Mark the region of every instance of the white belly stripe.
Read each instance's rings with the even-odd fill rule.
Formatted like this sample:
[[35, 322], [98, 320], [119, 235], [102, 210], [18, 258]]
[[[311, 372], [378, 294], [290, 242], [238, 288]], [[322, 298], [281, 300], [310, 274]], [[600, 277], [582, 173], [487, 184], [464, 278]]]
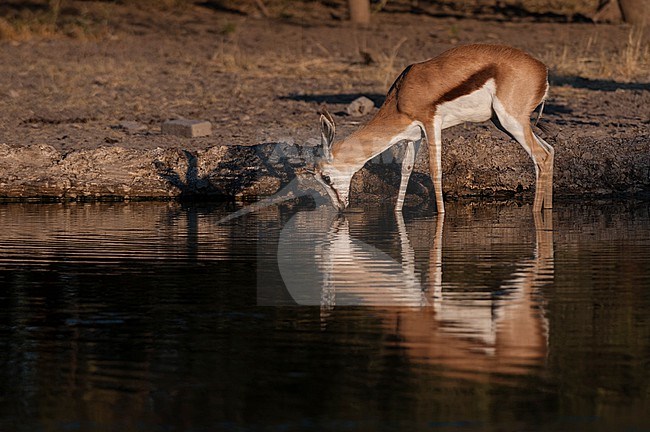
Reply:
[[492, 115], [492, 103], [496, 89], [496, 85], [494, 79], [489, 79], [481, 88], [471, 93], [442, 104], [437, 107], [436, 116], [440, 118], [443, 129], [465, 122], [482, 122], [490, 119]]

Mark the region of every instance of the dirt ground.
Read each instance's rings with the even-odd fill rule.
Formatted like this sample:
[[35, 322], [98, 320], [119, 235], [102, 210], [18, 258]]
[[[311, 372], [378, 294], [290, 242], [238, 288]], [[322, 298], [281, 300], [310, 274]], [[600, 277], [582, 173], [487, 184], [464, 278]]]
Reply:
[[[373, 25], [365, 29], [355, 27], [325, 8], [306, 9], [274, 18], [258, 17], [216, 7], [212, 1], [180, 8], [154, 10], [116, 3], [94, 2], [69, 2], [92, 18], [93, 31], [73, 37], [62, 35], [5, 38], [0, 41], [0, 143], [15, 147], [49, 144], [64, 155], [78, 150], [118, 146], [127, 149], [179, 148], [193, 152], [219, 145], [247, 145], [283, 142], [305, 143], [318, 138], [318, 109], [325, 107], [335, 114], [339, 135], [345, 135], [370, 117], [353, 118], [344, 114], [346, 105], [358, 96], [367, 95], [379, 106], [388, 87], [405, 65], [431, 57], [458, 44], [481, 42], [502, 43], [522, 48], [549, 64], [551, 88], [541, 124], [546, 128], [540, 135], [556, 148], [556, 161], [565, 160], [565, 169], [610, 162], [612, 152], [650, 155], [650, 101], [649, 32], [640, 33], [624, 25], [567, 22], [561, 17], [479, 15], [417, 14], [390, 8], [373, 16]], [[458, 126], [443, 132], [444, 152], [462, 152], [462, 146], [486, 139], [506, 152], [524, 152], [490, 124]], [[210, 137], [189, 139], [160, 135], [161, 122], [177, 118], [210, 120], [214, 131]], [[137, 122], [142, 128], [120, 128], [123, 121]]]

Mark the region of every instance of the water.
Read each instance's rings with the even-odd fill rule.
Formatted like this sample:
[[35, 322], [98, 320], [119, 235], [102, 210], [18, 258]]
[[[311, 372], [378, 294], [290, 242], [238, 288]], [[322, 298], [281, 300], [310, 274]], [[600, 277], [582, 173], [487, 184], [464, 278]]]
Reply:
[[0, 431], [233, 431], [534, 430], [635, 431], [650, 428], [650, 202], [560, 203], [551, 217], [534, 218], [530, 206], [509, 204], [450, 204], [444, 220], [425, 210], [395, 217], [389, 208], [370, 208], [341, 217], [314, 207], [273, 207], [218, 225], [220, 219], [235, 209], [228, 205], [185, 205], [172, 203], [0, 205]]

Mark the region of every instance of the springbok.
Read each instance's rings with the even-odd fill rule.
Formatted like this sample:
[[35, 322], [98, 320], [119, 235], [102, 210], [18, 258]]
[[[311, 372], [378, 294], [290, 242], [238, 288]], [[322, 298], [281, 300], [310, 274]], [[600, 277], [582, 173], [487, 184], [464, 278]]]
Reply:
[[538, 120], [541, 115], [548, 90], [547, 67], [541, 62], [521, 50], [501, 45], [474, 44], [453, 48], [432, 59], [408, 66], [397, 78], [389, 90], [385, 102], [372, 120], [345, 139], [334, 141], [335, 125], [331, 116], [326, 112], [321, 115], [321, 135], [324, 157], [316, 166], [315, 177], [324, 187], [333, 203], [339, 210], [348, 207], [350, 185], [353, 175], [363, 167], [366, 162], [398, 143], [406, 141], [406, 150], [402, 164], [401, 179], [395, 211], [401, 211], [408, 181], [412, 171], [416, 154], [415, 142], [425, 139], [429, 147], [430, 170], [435, 192], [437, 211], [444, 214], [441, 157], [441, 130], [465, 122], [481, 122], [491, 119], [497, 127], [515, 139], [526, 151], [535, 163], [536, 181], [534, 210], [538, 212], [545, 208], [552, 208], [552, 183], [554, 150], [549, 144], [534, 134], [530, 123], [532, 112], [539, 106]]

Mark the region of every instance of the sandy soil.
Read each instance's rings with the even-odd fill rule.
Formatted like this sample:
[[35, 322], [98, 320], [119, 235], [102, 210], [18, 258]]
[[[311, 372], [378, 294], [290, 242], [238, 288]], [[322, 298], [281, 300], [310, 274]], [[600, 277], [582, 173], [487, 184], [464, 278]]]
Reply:
[[[196, 152], [217, 145], [247, 145], [282, 142], [304, 143], [318, 138], [318, 109], [325, 107], [335, 114], [339, 133], [345, 135], [370, 117], [355, 118], [344, 115], [346, 104], [363, 94], [380, 104], [387, 88], [405, 65], [428, 58], [458, 44], [478, 42], [504, 43], [522, 48], [550, 64], [552, 86], [542, 122], [546, 132], [539, 133], [556, 148], [556, 161], [565, 160], [565, 169], [591, 169], [630, 147], [635, 155], [650, 154], [650, 71], [642, 64], [622, 64], [624, 51], [629, 48], [630, 30], [627, 26], [584, 23], [539, 22], [527, 17], [509, 21], [492, 16], [459, 17], [420, 15], [388, 10], [375, 16], [373, 26], [363, 30], [326, 14], [323, 10], [312, 10], [289, 17], [266, 19], [220, 10], [207, 1], [204, 5], [154, 12], [118, 4], [99, 4], [87, 13], [104, 14], [100, 35], [85, 38], [55, 37], [0, 41], [0, 143], [11, 147], [47, 144], [64, 154], [82, 149], [119, 146], [128, 149], [178, 148]], [[523, 152], [490, 124], [459, 126], [444, 132], [445, 152], [463, 152], [463, 147], [485, 139], [508, 152]], [[160, 135], [162, 121], [176, 118], [209, 120], [214, 127], [211, 137], [189, 139]], [[141, 130], [120, 128], [122, 121], [135, 121], [143, 126]], [[648, 34], [640, 38], [640, 48], [648, 47]]]

